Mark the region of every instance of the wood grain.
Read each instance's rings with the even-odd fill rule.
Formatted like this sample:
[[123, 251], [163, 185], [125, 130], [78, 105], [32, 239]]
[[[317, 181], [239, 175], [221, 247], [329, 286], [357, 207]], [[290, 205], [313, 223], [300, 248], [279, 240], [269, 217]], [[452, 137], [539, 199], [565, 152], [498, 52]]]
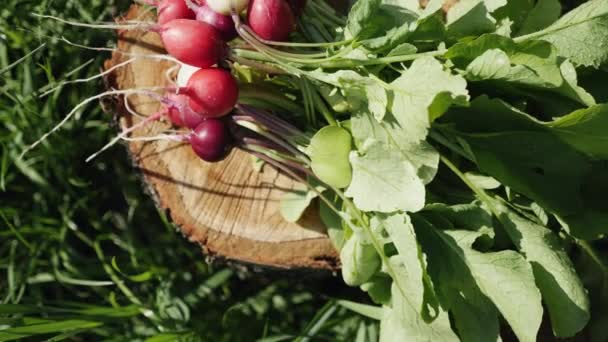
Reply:
[[[155, 141], [151, 142], [131, 141], [126, 145], [138, 173], [142, 173], [145, 185], [159, 207], [167, 212], [172, 222], [193, 242], [200, 243], [206, 256], [285, 269], [313, 269], [336, 270], [339, 266], [338, 255], [330, 242], [314, 208], [308, 211], [297, 224], [285, 222], [279, 212], [279, 200], [284, 192], [293, 189], [296, 183], [267, 165], [260, 173], [253, 170], [250, 156], [236, 149], [222, 162], [211, 164], [199, 160], [187, 144], [168, 141]], [[119, 89], [129, 89], [168, 85], [170, 81], [165, 73], [174, 63], [147, 58], [138, 58], [135, 62], [114, 71], [106, 79], [108, 87]], [[118, 32], [118, 51], [137, 54], [153, 54], [164, 53], [157, 33], [130, 30]], [[143, 95], [130, 95], [128, 99], [130, 107], [140, 114], [147, 115], [153, 114], [160, 108], [157, 101]], [[140, 118], [129, 114], [124, 105], [124, 97], [116, 100], [114, 109], [119, 125], [123, 129], [139, 122]], [[155, 136], [171, 128], [165, 121], [152, 123], [131, 133], [133, 138]], [[141, 19], [154, 20], [137, 6], [132, 6], [124, 18], [128, 20]], [[116, 52], [105, 64], [106, 70], [130, 58], [123, 53]]]

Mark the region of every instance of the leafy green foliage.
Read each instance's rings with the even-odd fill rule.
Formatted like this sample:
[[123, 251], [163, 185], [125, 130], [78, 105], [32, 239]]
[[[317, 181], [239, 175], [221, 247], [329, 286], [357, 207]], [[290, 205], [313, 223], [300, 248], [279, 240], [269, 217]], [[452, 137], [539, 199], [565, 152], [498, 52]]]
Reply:
[[[337, 212], [322, 214], [341, 253], [347, 283], [362, 288], [382, 309], [379, 340], [432, 340], [497, 341], [505, 338], [504, 322], [521, 342], [546, 339], [541, 321], [551, 320], [552, 335], [562, 338], [585, 333], [585, 327], [602, 325], [605, 314], [589, 297], [606, 295], [607, 274], [604, 260], [585, 240], [596, 240], [603, 244], [608, 233], [608, 208], [602, 194], [608, 191], [605, 94], [599, 83], [606, 65], [606, 1], [595, 0], [584, 3], [548, 0], [485, 1], [479, 0], [459, 1], [451, 5], [445, 16], [440, 13], [442, 2], [397, 1], [370, 2], [356, 1], [349, 15], [346, 37], [360, 40], [340, 48], [356, 58], [319, 64], [305, 74], [316, 82], [326, 84], [348, 102], [348, 126], [354, 142], [350, 156], [353, 177], [345, 192], [329, 188], [328, 195], [341, 198]], [[596, 268], [602, 275], [589, 282], [587, 270]], [[603, 334], [588, 333], [601, 340]], [[595, 266], [587, 268], [590, 258]]]
[[408, 211], [418, 211], [424, 206], [425, 196], [424, 184], [417, 175], [416, 170], [410, 161], [397, 151], [375, 140], [370, 140], [361, 148], [362, 156], [357, 152], [351, 152], [350, 161], [353, 168], [353, 176], [351, 184], [346, 191], [346, 195], [353, 198], [355, 205], [360, 209], [366, 211], [393, 212], [397, 210]]
[[[560, 216], [569, 226], [570, 232], [576, 236], [587, 237], [597, 236], [606, 232], [603, 204], [597, 207], [595, 193], [586, 189], [600, 185], [598, 165], [589, 157], [579, 152], [559, 137], [564, 134], [552, 128], [552, 123], [544, 124], [506, 104], [501, 101], [481, 97], [472, 102], [470, 109], [454, 111], [445, 116], [446, 123], [451, 123], [461, 139], [466, 142], [481, 170], [491, 175], [506, 185], [538, 202], [541, 206]], [[491, 110], [493, 121], [484, 120], [487, 110]], [[582, 114], [574, 112], [575, 117]], [[553, 185], [560, 184], [560, 188]], [[554, 158], [555, 154], [561, 157]]]
[[523, 35], [538, 31], [543, 29], [555, 22], [559, 17], [561, 13], [561, 3], [557, 0], [538, 0], [535, 5], [528, 13], [524, 13], [525, 19], [521, 25], [521, 28], [517, 31], [518, 35]]
[[450, 328], [449, 319], [446, 311], [439, 307], [434, 307], [434, 316], [430, 321], [426, 321], [419, 313], [425, 305], [425, 291], [429, 291], [425, 287], [424, 278], [426, 273], [424, 259], [416, 238], [413, 226], [409, 217], [403, 214], [397, 214], [389, 216], [379, 216], [377, 224], [383, 226], [385, 231], [392, 239], [398, 254], [390, 257], [388, 264], [395, 269], [395, 273], [401, 279], [400, 284], [394, 281], [391, 290], [391, 307], [386, 309], [381, 325], [381, 339], [390, 341], [402, 338], [418, 340], [431, 337], [444, 341], [458, 341], [457, 337]]
[[522, 217], [498, 201], [494, 206], [499, 213], [498, 217], [503, 227], [515, 245], [532, 265], [537, 285], [543, 294], [543, 298], [548, 308], [552, 323], [553, 330], [558, 337], [567, 337], [572, 336], [581, 330], [587, 323], [589, 319], [589, 302], [581, 281], [576, 274], [572, 264], [560, 243], [558, 237], [548, 229]]
[[560, 138], [579, 151], [584, 153], [593, 158], [604, 159], [608, 158], [608, 142], [603, 130], [608, 126], [608, 106], [603, 104], [584, 109], [579, 110], [560, 118], [548, 124]]
[[[0, 258], [7, 281], [0, 284], [6, 305], [0, 307], [0, 337], [11, 338], [57, 333], [56, 340], [83, 333], [85, 337], [125, 336], [130, 339], [169, 340], [221, 340], [261, 338], [268, 341], [326, 339], [372, 341], [506, 341], [511, 332], [521, 342], [578, 336], [585, 340], [604, 340], [608, 298], [608, 261], [605, 250], [608, 231], [608, 133], [607, 95], [602, 82], [607, 70], [608, 1], [459, 0], [444, 14], [443, 1], [387, 0], [355, 1], [346, 18], [331, 13], [322, 1], [310, 1], [295, 39], [324, 45], [291, 46], [288, 52], [254, 47], [260, 51], [233, 49], [234, 54], [281, 70], [281, 76], [259, 78], [280, 88], [289, 86], [292, 97], [312, 119], [318, 110], [329, 125], [321, 128], [317, 120], [293, 121], [305, 132], [296, 146], [310, 157], [299, 166], [310, 168], [310, 187], [301, 186], [282, 200], [282, 212], [286, 219], [296, 222], [315, 198], [332, 243], [340, 252], [343, 280], [367, 293], [374, 305], [346, 300], [319, 301], [316, 291], [281, 280], [263, 284], [229, 269], [217, 270], [196, 262], [199, 256], [181, 243], [170, 227], [159, 227], [150, 202], [141, 198], [123, 156], [101, 159], [84, 169], [73, 164], [108, 136], [100, 111], [83, 112], [87, 124], [77, 120], [22, 162], [16, 156], [36, 134], [45, 131], [61, 112], [79, 99], [88, 88], [55, 95], [46, 103], [33, 101], [30, 95], [40, 88], [32, 73], [50, 78], [70, 71], [50, 69], [54, 63], [23, 63], [8, 71], [18, 82], [3, 76], [0, 118], [8, 137], [1, 138], [0, 187], [11, 195], [0, 211], [7, 241], [0, 244]], [[30, 38], [14, 30], [5, 34], [13, 45], [32, 51]], [[0, 44], [0, 71], [18, 58]], [[42, 284], [51, 285], [57, 301], [49, 304]], [[67, 10], [94, 21], [82, 6]], [[107, 7], [94, 0], [93, 7], [108, 17]], [[542, 328], [544, 320], [550, 321], [551, 331]], [[41, 119], [32, 124], [32, 112]], [[314, 315], [306, 325], [301, 318]], [[52, 58], [65, 58], [66, 51]], [[133, 226], [144, 234], [133, 234]], [[81, 303], [96, 300], [95, 306]]]
[[553, 24], [543, 30], [532, 33], [526, 36], [521, 37], [520, 40], [533, 38], [545, 40], [555, 45], [561, 56], [571, 59], [575, 64], [589, 66], [598, 67], [608, 61], [608, 28], [605, 21], [608, 20], [608, 1], [602, 0], [593, 0], [585, 3], [573, 10], [567, 13]]

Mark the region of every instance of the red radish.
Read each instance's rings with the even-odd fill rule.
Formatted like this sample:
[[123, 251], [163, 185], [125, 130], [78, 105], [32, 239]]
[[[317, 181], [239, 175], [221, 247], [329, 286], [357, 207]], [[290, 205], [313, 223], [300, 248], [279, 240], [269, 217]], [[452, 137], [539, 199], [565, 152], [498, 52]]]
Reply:
[[189, 5], [193, 7], [196, 14], [196, 20], [204, 22], [211, 25], [219, 31], [225, 41], [229, 41], [235, 38], [237, 34], [234, 21], [230, 15], [224, 15], [216, 12], [204, 2], [202, 0], [200, 6], [192, 4]]
[[287, 40], [290, 34], [295, 28], [295, 19], [292, 11], [286, 0], [251, 0], [248, 10], [247, 15], [248, 24], [257, 35], [266, 40], [277, 41], [283, 41]]
[[175, 19], [161, 26], [158, 30], [165, 48], [169, 54], [184, 63], [201, 68], [206, 68], [215, 64], [226, 55], [226, 47], [219, 32], [209, 24], [195, 20], [183, 19]]
[[189, 105], [192, 110], [200, 114], [206, 118], [219, 117], [228, 114], [236, 104], [238, 97], [238, 86], [236, 80], [228, 71], [217, 68], [200, 69], [192, 75], [188, 81], [185, 94], [190, 98]]
[[189, 9], [184, 0], [162, 0], [156, 3], [158, 16], [157, 23], [162, 25], [176, 19], [195, 19], [195, 13]]
[[227, 153], [230, 147], [231, 137], [228, 129], [222, 120], [214, 118], [210, 118], [205, 120], [197, 126], [189, 137], [189, 141], [194, 152], [202, 159], [209, 162], [213, 162], [221, 160]]
[[188, 105], [189, 97], [185, 95], [171, 93], [166, 95], [166, 100], [173, 104], [167, 108], [167, 115], [173, 124], [180, 127], [188, 127], [192, 129], [196, 127], [204, 120], [203, 116], [193, 111]]

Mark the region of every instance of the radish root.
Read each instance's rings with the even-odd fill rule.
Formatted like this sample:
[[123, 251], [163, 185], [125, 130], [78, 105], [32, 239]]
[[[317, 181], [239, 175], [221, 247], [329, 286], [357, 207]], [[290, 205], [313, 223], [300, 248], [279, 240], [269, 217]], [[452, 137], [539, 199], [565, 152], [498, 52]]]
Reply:
[[167, 89], [164, 87], [152, 87], [148, 88], [138, 89], [116, 90], [107, 91], [97, 95], [91, 97], [81, 102], [76, 106], [56, 125], [49, 131], [41, 136], [39, 139], [29, 146], [20, 154], [19, 158], [20, 160], [30, 151], [36, 147], [49, 137], [49, 136], [57, 131], [71, 118], [82, 108], [88, 104], [92, 102], [100, 99], [107, 96], [121, 95], [132, 94], [136, 93], [145, 94], [145, 91], [162, 90]]

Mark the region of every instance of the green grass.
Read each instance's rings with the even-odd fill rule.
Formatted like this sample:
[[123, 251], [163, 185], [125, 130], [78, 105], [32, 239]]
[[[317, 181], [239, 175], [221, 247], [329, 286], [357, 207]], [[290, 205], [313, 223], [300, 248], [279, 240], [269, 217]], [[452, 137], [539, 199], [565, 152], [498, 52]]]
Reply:
[[[347, 310], [331, 298], [359, 296], [357, 291], [346, 290], [338, 278], [303, 281], [292, 275], [282, 273], [248, 274], [231, 269], [207, 265], [198, 247], [184, 240], [156, 209], [144, 193], [122, 147], [117, 146], [87, 165], [84, 160], [108, 141], [114, 132], [109, 126], [110, 118], [96, 103], [88, 106], [58, 132], [19, 161], [18, 156], [26, 147], [51, 128], [80, 101], [102, 91], [102, 82], [66, 86], [44, 98], [37, 97], [45, 87], [66, 77], [73, 79], [96, 74], [107, 55], [71, 47], [54, 39], [62, 36], [85, 45], [106, 46], [113, 40], [114, 32], [67, 27], [32, 17], [30, 13], [41, 13], [84, 21], [110, 20], [128, 6], [128, 1], [110, 0], [35, 1], [5, 0], [0, 8], [0, 341], [20, 339], [47, 340], [170, 341], [174, 340], [243, 341], [265, 338], [269, 341], [292, 340], [299, 335], [301, 340], [374, 340], [378, 326], [373, 322]], [[14, 63], [38, 48], [35, 53], [9, 68]]]

